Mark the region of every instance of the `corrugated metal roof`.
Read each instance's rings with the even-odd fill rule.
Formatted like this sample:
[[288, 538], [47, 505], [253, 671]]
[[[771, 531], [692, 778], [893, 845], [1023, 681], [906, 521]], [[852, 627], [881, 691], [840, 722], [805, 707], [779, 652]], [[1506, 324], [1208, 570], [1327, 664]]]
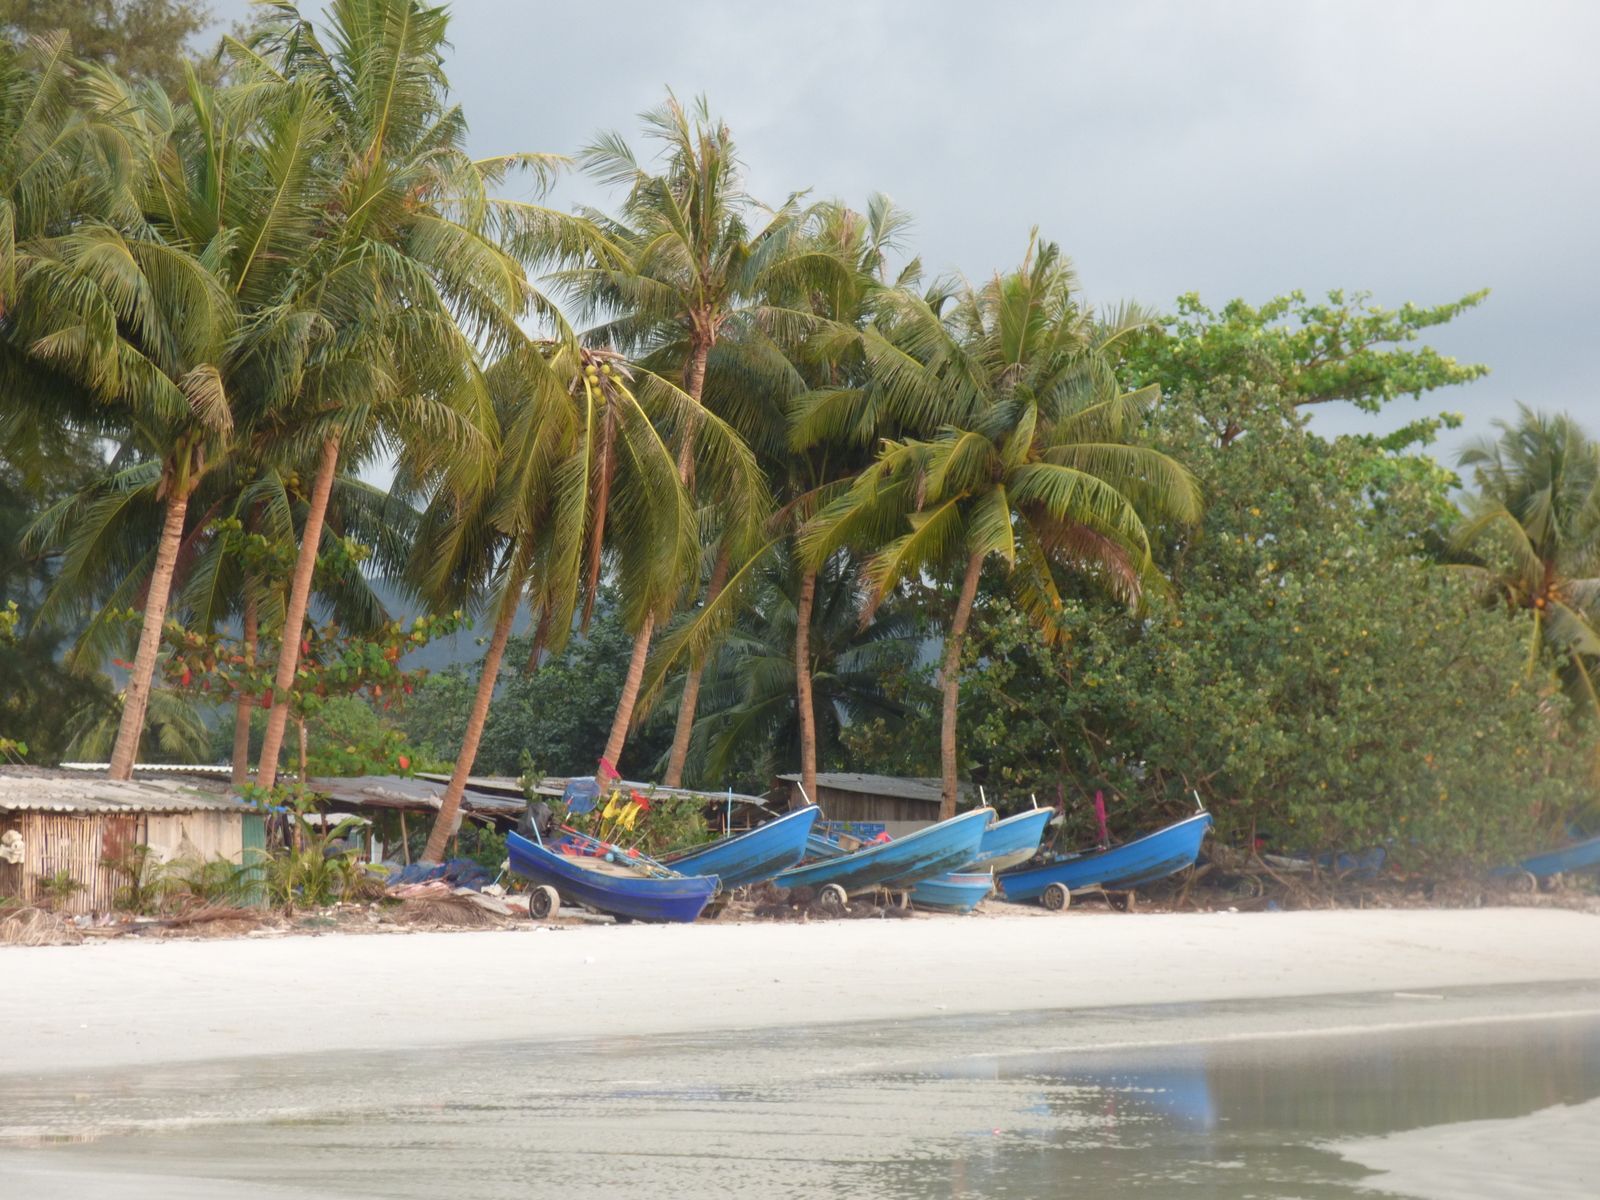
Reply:
[[[698, 799], [708, 803], [725, 802], [729, 797], [727, 790], [666, 787], [662, 785], [639, 781], [620, 780], [618, 785], [625, 790], [634, 790], [651, 795], [678, 798]], [[551, 777], [542, 777], [532, 790], [538, 795], [558, 797], [564, 794], [565, 788], [570, 779], [591, 777]], [[765, 798], [735, 792], [730, 795], [734, 803], [755, 807], [770, 811], [770, 805]]]
[[[360, 807], [438, 811], [445, 786], [430, 779], [395, 776], [361, 776], [346, 778], [311, 778], [309, 787], [339, 803]], [[469, 792], [463, 796], [462, 806], [469, 813], [512, 816], [520, 815], [526, 806], [526, 800]]]
[[[134, 768], [135, 777], [146, 774], [202, 775], [232, 778], [232, 766], [227, 764], [165, 764], [137, 763]], [[64, 770], [83, 772], [105, 772], [109, 770], [109, 762], [62, 762], [59, 767]]]
[[[859, 773], [838, 772], [817, 774], [818, 787], [851, 792], [884, 796], [936, 804], [940, 802], [942, 785], [939, 778], [907, 778]], [[800, 782], [802, 777], [799, 773], [778, 775], [779, 780], [790, 783]], [[971, 785], [963, 783], [958, 787], [963, 796], [972, 792]]]
[[231, 794], [203, 791], [175, 780], [147, 780], [125, 781], [6, 773], [0, 775], [0, 811], [41, 811], [71, 813], [179, 813], [208, 811], [253, 812], [260, 810]]

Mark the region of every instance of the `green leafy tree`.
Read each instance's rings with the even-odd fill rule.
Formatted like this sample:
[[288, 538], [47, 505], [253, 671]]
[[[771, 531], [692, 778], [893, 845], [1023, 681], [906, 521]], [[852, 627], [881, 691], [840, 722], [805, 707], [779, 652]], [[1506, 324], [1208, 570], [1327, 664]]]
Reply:
[[[475, 770], [488, 775], [516, 776], [531, 770], [539, 774], [584, 775], [594, 771], [594, 747], [603, 742], [615, 711], [633, 642], [612, 596], [603, 597], [589, 629], [549, 655], [536, 673], [504, 672], [479, 745]], [[459, 751], [481, 676], [481, 664], [450, 667], [429, 675], [399, 715], [399, 726], [426, 757], [450, 759]], [[642, 721], [635, 735], [632, 752], [644, 763], [663, 755], [671, 744], [672, 724], [658, 717]], [[532, 637], [513, 637], [510, 654], [530, 648]]]
[[1023, 613], [1005, 603], [991, 606], [975, 635], [962, 688], [976, 772], [994, 790], [1065, 797], [1082, 833], [1089, 832], [1087, 796], [1104, 789], [1117, 831], [1128, 836], [1189, 808], [1196, 791], [1217, 817], [1219, 837], [1238, 845], [1260, 838], [1273, 850], [1310, 851], [1384, 845], [1402, 862], [1504, 861], [1554, 835], [1582, 793], [1582, 752], [1564, 721], [1562, 697], [1523, 678], [1519, 625], [1471, 603], [1466, 587], [1433, 569], [1427, 538], [1437, 498], [1430, 484], [1408, 479], [1374, 490], [1388, 453], [1358, 438], [1320, 439], [1285, 402], [1274, 413], [1263, 403], [1248, 437], [1221, 449], [1203, 413], [1175, 404], [1164, 413], [1163, 440], [1181, 442], [1208, 492], [1205, 521], [1174, 565], [1175, 594], [1138, 621], [1112, 613], [1088, 594], [1070, 597], [1062, 617], [1063, 636], [1047, 643]]
[[[1187, 389], [1206, 398], [1206, 417], [1213, 436], [1226, 445], [1248, 429], [1259, 402], [1270, 422], [1281, 401], [1306, 408], [1344, 402], [1372, 414], [1400, 396], [1420, 397], [1437, 389], [1469, 383], [1489, 372], [1485, 365], [1460, 363], [1427, 346], [1412, 346], [1426, 330], [1448, 323], [1481, 303], [1489, 294], [1483, 290], [1432, 308], [1407, 303], [1394, 310], [1371, 304], [1367, 293], [1330, 292], [1325, 301], [1313, 302], [1297, 290], [1255, 306], [1238, 298], [1213, 311], [1193, 292], [1179, 298], [1175, 312], [1156, 329], [1126, 343], [1123, 349], [1126, 374], [1136, 384], [1155, 384], [1172, 397]], [[1442, 425], [1458, 425], [1459, 417], [1447, 414], [1411, 423], [1386, 440], [1391, 449], [1430, 440]]]
[[184, 87], [184, 61], [186, 50], [210, 23], [210, 6], [190, 0], [0, 0], [0, 34], [14, 43], [33, 36], [65, 32], [75, 57], [109, 67], [128, 79], [153, 80], [174, 94]]
[[1183, 524], [1199, 518], [1199, 493], [1189, 472], [1166, 455], [1137, 442], [1137, 421], [1155, 398], [1154, 389], [1124, 394], [1117, 387], [1107, 350], [1137, 323], [1129, 313], [1107, 325], [1096, 322], [1076, 295], [1074, 275], [1054, 244], [1033, 242], [1020, 270], [958, 293], [947, 316], [925, 301], [904, 302], [898, 315], [896, 357], [881, 362], [888, 389], [946, 422], [933, 438], [891, 442], [844, 496], [828, 505], [802, 536], [803, 553], [817, 565], [843, 545], [870, 549], [864, 572], [868, 612], [902, 581], [928, 575], [959, 578], [941, 669], [941, 814], [953, 817], [958, 799], [957, 711], [962, 647], [984, 566], [992, 557], [1002, 563], [1028, 614], [1048, 631], [1061, 605], [1058, 572], [1090, 578], [1132, 602], [1158, 577], [1146, 521], [1167, 517]]

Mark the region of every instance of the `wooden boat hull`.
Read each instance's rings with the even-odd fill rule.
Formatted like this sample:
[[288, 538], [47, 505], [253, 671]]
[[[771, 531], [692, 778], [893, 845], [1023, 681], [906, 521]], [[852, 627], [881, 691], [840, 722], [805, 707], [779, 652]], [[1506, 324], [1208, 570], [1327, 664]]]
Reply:
[[1003, 900], [1018, 902], [1037, 900], [1051, 884], [1060, 883], [1070, 891], [1093, 886], [1111, 889], [1128, 889], [1166, 877], [1193, 864], [1212, 821], [1210, 814], [1202, 813], [1125, 844], [1034, 866], [1020, 867], [996, 876], [996, 890]]
[[801, 887], [820, 888], [831, 883], [853, 894], [877, 888], [907, 889], [922, 880], [959, 868], [976, 856], [983, 832], [995, 813], [984, 806], [888, 842], [873, 844], [849, 854], [841, 854], [789, 869], [774, 878], [776, 885], [791, 889]]
[[821, 810], [812, 805], [787, 814], [757, 827], [663, 859], [667, 865], [684, 874], [718, 876], [724, 889], [757, 883], [799, 863], [806, 851], [807, 840]]
[[1027, 861], [1037, 853], [1048, 823], [1055, 816], [1055, 809], [1041, 808], [1026, 811], [998, 821], [983, 833], [978, 858], [966, 867], [969, 872], [983, 869], [993, 872], [1002, 871]]
[[994, 891], [994, 877], [990, 872], [949, 873], [920, 881], [912, 889], [911, 898], [915, 906], [966, 913], [971, 911]]
[[697, 918], [716, 893], [720, 882], [715, 876], [680, 875], [664, 878], [607, 874], [584, 865], [581, 858], [556, 853], [513, 832], [507, 835], [507, 846], [512, 872], [538, 883], [554, 887], [563, 898], [603, 913], [646, 921], [690, 923]]

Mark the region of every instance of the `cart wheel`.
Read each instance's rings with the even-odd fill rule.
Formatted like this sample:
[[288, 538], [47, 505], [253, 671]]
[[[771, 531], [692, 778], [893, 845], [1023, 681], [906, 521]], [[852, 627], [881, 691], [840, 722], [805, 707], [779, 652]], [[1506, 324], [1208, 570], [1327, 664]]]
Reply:
[[1530, 872], [1524, 870], [1512, 876], [1512, 886], [1515, 891], [1526, 893], [1536, 893], [1539, 889], [1539, 879]]
[[912, 906], [912, 893], [908, 890], [900, 890], [892, 893], [891, 898], [892, 903], [895, 908], [903, 910], [909, 910]]
[[848, 902], [848, 895], [840, 885], [834, 884], [827, 884], [820, 891], [818, 895], [818, 904], [826, 911], [838, 913], [844, 912]]
[[1049, 911], [1063, 911], [1070, 905], [1070, 891], [1064, 884], [1057, 882], [1047, 886], [1043, 893], [1041, 898], [1043, 906]]
[[613, 919], [616, 924], [620, 925], [624, 925], [633, 923], [634, 917], [622, 914], [613, 914]]
[[553, 918], [560, 912], [560, 897], [556, 889], [547, 885], [540, 885], [532, 890], [529, 895], [529, 914], [532, 919], [541, 921]]
[[1120, 893], [1107, 893], [1108, 904], [1116, 911], [1127, 913], [1133, 913], [1136, 909], [1136, 903], [1135, 894], [1132, 890]]

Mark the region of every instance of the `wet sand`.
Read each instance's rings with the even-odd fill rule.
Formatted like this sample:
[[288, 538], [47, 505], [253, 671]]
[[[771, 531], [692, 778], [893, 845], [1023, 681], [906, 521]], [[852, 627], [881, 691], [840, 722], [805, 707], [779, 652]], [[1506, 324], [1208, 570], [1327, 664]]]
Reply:
[[[224, 1196], [265, 1200], [525, 1200], [527, 1196], [587, 1200], [610, 1197], [876, 1200], [1077, 1195], [1179, 1200], [1200, 1196], [1351, 1200], [1442, 1194], [1408, 1189], [1435, 1169], [1430, 1141], [1467, 1126], [1481, 1130], [1458, 1162], [1484, 1166], [1459, 1198], [1572, 1197], [1594, 1152], [1580, 1136], [1600, 1089], [1600, 985], [1589, 983], [999, 1014], [547, 1042], [507, 1042], [425, 1050], [301, 1054], [0, 1077], [0, 1195], [59, 1200], [102, 1194], [129, 1200]], [[1507, 1155], [1527, 1132], [1544, 1154]]]
[[1487, 909], [1239, 914], [1027, 914], [995, 919], [944, 917], [800, 924], [532, 927], [500, 932], [274, 938], [183, 942], [120, 941], [76, 947], [0, 949], [0, 1027], [8, 1030], [0, 1077], [309, 1052], [394, 1051], [510, 1040], [529, 1042], [777, 1028], [847, 1022], [1392, 992], [1423, 996], [1448, 988], [1600, 980], [1600, 918], [1556, 909]]

